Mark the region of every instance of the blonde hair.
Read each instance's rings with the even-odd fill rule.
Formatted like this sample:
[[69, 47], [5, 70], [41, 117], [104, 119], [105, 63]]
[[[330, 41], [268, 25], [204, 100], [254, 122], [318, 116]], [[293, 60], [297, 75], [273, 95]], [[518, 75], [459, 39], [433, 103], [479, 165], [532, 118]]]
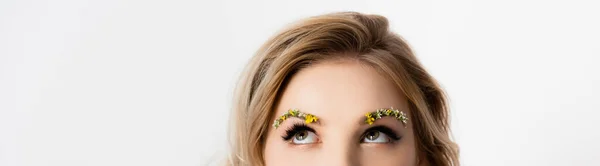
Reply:
[[273, 109], [283, 88], [287, 82], [298, 70], [320, 61], [336, 59], [354, 59], [371, 66], [386, 76], [397, 85], [407, 98], [410, 104], [411, 114], [416, 140], [416, 145], [420, 162], [432, 165], [444, 166], [459, 165], [457, 145], [451, 140], [450, 135], [448, 109], [444, 92], [432, 77], [425, 70], [414, 55], [412, 51], [402, 38], [388, 30], [388, 22], [385, 17], [377, 15], [368, 15], [355, 12], [339, 12], [307, 18], [282, 31], [270, 39], [262, 46], [251, 60], [236, 89], [235, 105], [231, 114], [230, 142], [231, 150], [227, 165], [238, 166], [257, 166], [264, 165], [263, 154], [267, 132], [274, 113]]

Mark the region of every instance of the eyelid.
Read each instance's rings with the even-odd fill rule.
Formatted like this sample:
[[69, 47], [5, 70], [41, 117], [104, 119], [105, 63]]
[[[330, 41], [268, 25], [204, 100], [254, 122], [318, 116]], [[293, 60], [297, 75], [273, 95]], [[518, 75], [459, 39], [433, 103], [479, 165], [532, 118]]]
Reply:
[[[309, 131], [305, 130], [307, 133], [306, 138], [303, 139], [305, 140], [299, 140], [299, 142], [294, 142], [296, 141], [296, 137], [292, 138], [290, 141], [291, 144], [296, 145], [307, 145], [314, 144], [319, 142], [319, 139], [316, 133]], [[296, 134], [298, 134], [297, 132]]]
[[391, 141], [392, 142], [400, 140], [402, 137], [396, 132], [390, 128], [386, 126], [378, 125], [380, 126], [376, 126], [366, 129], [363, 133], [360, 139], [360, 142], [363, 143], [363, 141], [365, 138], [367, 133], [371, 131], [376, 131], [381, 132], [388, 136]]
[[285, 130], [285, 132], [283, 136], [282, 137], [284, 141], [288, 141], [297, 133], [304, 130], [315, 133], [315, 135], [318, 135], [318, 133], [311, 127], [303, 123], [294, 123], [292, 126]]

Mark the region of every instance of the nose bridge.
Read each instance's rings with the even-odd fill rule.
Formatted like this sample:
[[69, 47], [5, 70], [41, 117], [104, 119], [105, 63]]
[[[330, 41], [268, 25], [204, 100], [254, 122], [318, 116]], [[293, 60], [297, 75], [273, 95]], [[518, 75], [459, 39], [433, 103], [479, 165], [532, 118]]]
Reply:
[[353, 138], [352, 133], [342, 128], [333, 131], [329, 132], [328, 137], [323, 140], [322, 144], [321, 155], [319, 156], [319, 160], [317, 165], [328, 166], [358, 166], [360, 162], [360, 158], [358, 155], [358, 145]]

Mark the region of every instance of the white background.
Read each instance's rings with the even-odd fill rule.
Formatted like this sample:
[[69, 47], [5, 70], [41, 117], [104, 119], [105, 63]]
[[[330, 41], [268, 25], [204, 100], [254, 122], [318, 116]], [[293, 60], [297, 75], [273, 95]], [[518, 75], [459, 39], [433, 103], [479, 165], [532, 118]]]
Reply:
[[600, 5], [595, 1], [519, 1], [477, 1], [473, 0], [453, 1], [430, 0], [385, 2], [379, 1], [245, 1], [206, 2], [195, 0], [1, 0], [0, 5], [0, 166], [57, 166], [144, 165], [149, 166], [213, 164], [224, 155], [227, 118], [234, 85], [245, 63], [264, 41], [282, 27], [300, 18], [337, 11], [351, 10], [384, 15], [390, 20], [392, 30], [403, 36], [412, 46], [424, 65], [441, 83], [450, 95], [452, 110], [452, 127], [455, 139], [460, 144], [462, 164], [470, 166], [519, 165], [600, 165], [600, 96], [600, 66]]

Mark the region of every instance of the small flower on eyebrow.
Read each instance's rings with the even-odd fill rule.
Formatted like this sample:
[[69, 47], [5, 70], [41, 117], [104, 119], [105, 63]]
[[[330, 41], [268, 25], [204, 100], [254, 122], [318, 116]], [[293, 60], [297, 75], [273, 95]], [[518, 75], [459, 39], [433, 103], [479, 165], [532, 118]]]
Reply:
[[392, 110], [391, 109], [387, 109], [385, 112], [385, 115], [388, 116], [392, 113]]
[[281, 122], [282, 122], [281, 119], [276, 119], [274, 122], [273, 126], [274, 128], [278, 128], [279, 127]]
[[407, 124], [409, 119], [408, 119], [406, 114], [402, 111], [397, 110], [392, 107], [393, 108], [385, 109], [377, 109], [376, 111], [365, 114], [366, 118], [365, 122], [370, 125], [372, 125], [376, 119], [379, 119], [386, 116], [391, 116], [400, 121], [404, 124], [405, 128], [407, 127], [406, 124]]
[[311, 122], [315, 122], [319, 119], [315, 116], [310, 114], [306, 114], [305, 118], [305, 122], [308, 124], [313, 123]]
[[364, 115], [367, 117], [365, 121], [367, 123], [370, 125], [374, 123], [375, 119], [372, 115], [372, 113], [368, 113]]
[[383, 112], [380, 108], [380, 110], [378, 110], [374, 113], [375, 115], [375, 119], [379, 119], [383, 117], [381, 116], [384, 116]]
[[308, 114], [301, 112], [297, 109], [291, 109], [287, 111], [287, 112], [280, 116], [274, 121], [273, 126], [274, 128], [278, 128], [281, 124], [284, 121], [290, 117], [294, 117], [302, 119], [308, 124], [319, 121], [318, 120], [318, 117], [315, 116], [311, 114]]
[[293, 110], [289, 110], [288, 112], [291, 116], [295, 116], [298, 115], [298, 110], [296, 109], [291, 109]]
[[399, 120], [404, 124], [406, 124], [408, 120], [408, 118], [407, 118], [405, 113], [403, 112], [398, 113], [401, 114], [396, 118]]

